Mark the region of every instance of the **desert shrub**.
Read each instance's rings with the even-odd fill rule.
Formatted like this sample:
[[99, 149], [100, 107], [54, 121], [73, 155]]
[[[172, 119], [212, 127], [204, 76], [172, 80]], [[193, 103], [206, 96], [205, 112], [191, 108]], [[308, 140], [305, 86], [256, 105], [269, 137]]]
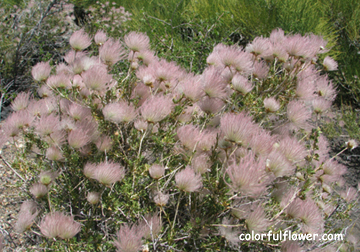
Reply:
[[[244, 48], [217, 44], [206, 60], [208, 66], [199, 74], [188, 72], [175, 63], [158, 57], [151, 49], [149, 38], [143, 33], [129, 32], [120, 40], [109, 37], [102, 31], [95, 33], [94, 40], [81, 29], [72, 34], [69, 40], [72, 49], [65, 54], [64, 61], [52, 67], [46, 62], [41, 62], [32, 67], [32, 75], [38, 88], [39, 100], [26, 93], [20, 93], [12, 103], [13, 112], [1, 126], [1, 145], [8, 141], [19, 150], [12, 167], [18, 170], [28, 189], [29, 201], [24, 202], [19, 213], [16, 228], [18, 232], [26, 231], [44, 247], [59, 250], [99, 250], [136, 251], [147, 248], [156, 251], [177, 250], [181, 251], [235, 249], [270, 250], [275, 247], [313, 250], [323, 247], [334, 248], [345, 246], [344, 241], [325, 243], [318, 241], [293, 243], [277, 241], [240, 241], [237, 237], [242, 233], [271, 231], [277, 234], [287, 229], [295, 233], [323, 234], [328, 232], [346, 234], [345, 222], [351, 209], [355, 205], [358, 190], [345, 185], [342, 175], [346, 172], [346, 168], [329, 155], [329, 145], [320, 128], [336, 96], [336, 90], [326, 73], [337, 69], [337, 63], [330, 57], [317, 61], [317, 56], [328, 51], [326, 40], [318, 36], [285, 35], [281, 29], [274, 30], [269, 38], [257, 37]], [[356, 142], [348, 141], [344, 146], [344, 150], [355, 148]]]

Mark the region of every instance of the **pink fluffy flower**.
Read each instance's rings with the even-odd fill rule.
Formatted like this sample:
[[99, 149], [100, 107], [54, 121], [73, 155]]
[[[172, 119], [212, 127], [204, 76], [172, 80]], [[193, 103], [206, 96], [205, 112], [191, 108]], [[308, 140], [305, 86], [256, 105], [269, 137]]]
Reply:
[[326, 76], [321, 76], [321, 77], [317, 79], [315, 83], [316, 91], [318, 94], [320, 96], [327, 100], [332, 101], [334, 101], [336, 96], [337, 92], [333, 85], [331, 81], [330, 82]]
[[81, 228], [81, 224], [75, 221], [73, 216], [68, 216], [61, 212], [54, 212], [46, 215], [39, 225], [40, 226], [40, 230], [43, 235], [49, 238], [53, 238], [58, 237], [62, 239], [69, 239], [73, 237], [78, 233], [80, 232]]
[[250, 231], [252, 231], [258, 233], [265, 231], [270, 224], [270, 221], [266, 218], [266, 214], [264, 210], [261, 206], [260, 203], [247, 217], [245, 221], [247, 229]]
[[203, 73], [201, 77], [201, 81], [205, 94], [211, 98], [217, 98], [224, 99], [228, 97], [227, 86], [224, 80], [221, 75], [220, 71], [219, 71], [214, 67], [208, 67]]
[[31, 73], [33, 77], [36, 81], [44, 81], [49, 77], [51, 70], [51, 68], [49, 62], [40, 62], [33, 66]]
[[48, 78], [46, 82], [47, 86], [54, 89], [57, 88], [70, 88], [71, 86], [70, 77], [62, 73], [61, 74], [53, 75]]
[[158, 96], [152, 96], [147, 99], [142, 105], [140, 108], [140, 111], [141, 115], [147, 122], [152, 123], [158, 122], [162, 120], [172, 112], [172, 109], [174, 105], [170, 96], [156, 95]]
[[307, 154], [307, 152], [305, 146], [296, 139], [296, 138], [288, 136], [286, 136], [278, 142], [279, 146], [278, 148], [279, 152], [283, 153], [286, 158], [290, 161], [293, 162], [297, 162], [303, 159], [304, 159]]
[[12, 102], [11, 104], [11, 108], [15, 111], [23, 110], [24, 109], [28, 106], [29, 102], [30, 93], [20, 92], [17, 96]]
[[113, 143], [112, 139], [109, 136], [103, 135], [96, 141], [96, 147], [97, 147], [99, 151], [104, 152], [106, 151], [107, 153], [112, 147]]
[[279, 110], [280, 109], [280, 105], [278, 101], [273, 97], [269, 97], [271, 98], [265, 98], [264, 101], [264, 106], [267, 112], [273, 113]]
[[107, 38], [107, 36], [105, 32], [101, 30], [97, 31], [97, 32], [94, 37], [94, 42], [95, 40], [96, 45], [100, 46], [104, 44], [106, 42]]
[[269, 52], [271, 48], [271, 44], [269, 39], [267, 38], [260, 37], [256, 37], [251, 43], [246, 46], [245, 50], [250, 53], [254, 54], [256, 56], [265, 56], [269, 55]]
[[116, 233], [117, 237], [113, 242], [117, 249], [117, 252], [138, 252], [142, 247], [142, 239], [143, 233], [136, 225], [130, 226], [126, 224], [125, 224], [120, 227], [120, 230]]
[[109, 66], [113, 65], [119, 61], [125, 58], [125, 53], [126, 53], [120, 42], [111, 38], [110, 38], [100, 47], [99, 52], [99, 56], [103, 63], [104, 63]]
[[323, 64], [325, 71], [333, 71], [337, 70], [338, 65], [336, 61], [330, 57], [329, 56], [325, 57], [325, 58], [323, 62]]
[[197, 155], [192, 159], [191, 166], [194, 170], [196, 173], [203, 174], [209, 171], [211, 166], [210, 159], [208, 155], [204, 153]]
[[48, 187], [44, 185], [41, 183], [36, 183], [32, 185], [29, 190], [31, 194], [37, 198], [40, 198], [44, 196], [48, 193]]
[[46, 158], [53, 161], [62, 161], [64, 158], [61, 151], [58, 147], [54, 146], [52, 146], [48, 148], [46, 152]]
[[100, 92], [104, 92], [108, 88], [109, 84], [112, 79], [112, 76], [108, 74], [107, 69], [99, 65], [95, 65], [97, 66], [93, 66], [88, 70], [82, 74], [82, 76], [84, 83], [89, 90], [94, 90]]
[[224, 134], [226, 140], [237, 143], [238, 144], [246, 145], [250, 139], [252, 133], [256, 128], [253, 123], [252, 118], [243, 112], [239, 113], [240, 114], [227, 113], [222, 116], [220, 122], [220, 127], [221, 129]]
[[135, 108], [131, 105], [128, 105], [128, 103], [124, 101], [119, 101], [121, 102], [107, 104], [102, 110], [105, 119], [112, 122], [116, 123], [127, 122], [133, 121], [136, 117], [137, 116], [137, 112]]
[[17, 221], [14, 228], [16, 232], [21, 233], [25, 231], [30, 228], [33, 223], [39, 212], [37, 209], [37, 204], [33, 201], [26, 201], [22, 203], [20, 211], [18, 215]]
[[254, 77], [261, 80], [266, 78], [268, 76], [269, 68], [263, 61], [256, 61], [254, 64], [254, 68], [252, 73]]
[[176, 185], [180, 190], [187, 192], [194, 192], [198, 190], [202, 187], [201, 176], [200, 174], [196, 174], [192, 168], [188, 167], [186, 167], [186, 168], [180, 171], [175, 175], [175, 179]]
[[148, 50], [150, 46], [149, 43], [150, 42], [149, 38], [146, 34], [137, 32], [130, 32], [129, 34], [125, 35], [124, 40], [125, 44], [127, 45], [130, 50], [137, 52]]
[[308, 125], [307, 121], [311, 118], [311, 113], [305, 106], [302, 102], [298, 101], [292, 101], [288, 103], [287, 108], [287, 116], [292, 125], [296, 128], [307, 129]]
[[125, 174], [125, 169], [120, 165], [116, 163], [112, 162], [103, 162], [99, 164], [98, 164], [94, 170], [93, 173], [92, 178], [107, 186], [109, 186], [112, 184], [122, 180], [124, 178]]
[[312, 100], [312, 106], [315, 113], [320, 114], [326, 112], [331, 107], [332, 103], [332, 102], [325, 99], [321, 97], [318, 97]]
[[201, 135], [200, 132], [199, 128], [193, 125], [190, 124], [179, 127], [177, 130], [177, 135], [179, 139], [183, 146], [192, 151], [199, 140]]
[[87, 201], [91, 204], [93, 205], [98, 203], [99, 202], [101, 197], [100, 193], [96, 192], [89, 192], [87, 195]]
[[71, 37], [70, 38], [69, 42], [72, 48], [77, 51], [81, 51], [85, 49], [91, 45], [91, 38], [85, 33], [84, 28], [73, 33]]
[[154, 197], [154, 201], [157, 206], [162, 206], [160, 207], [166, 206], [166, 205], [168, 202], [169, 198], [169, 194], [165, 194], [161, 192], [157, 192], [155, 196]]
[[196, 102], [201, 99], [200, 98], [204, 96], [205, 94], [203, 90], [201, 85], [200, 78], [198, 77], [192, 76], [190, 75], [185, 78], [179, 83], [179, 87], [180, 91], [184, 94], [186, 98], [190, 99], [192, 102]]
[[275, 150], [268, 155], [266, 162], [266, 169], [271, 172], [277, 177], [289, 176], [293, 174], [294, 174], [295, 170], [296, 167], [291, 164], [281, 153]]
[[158, 179], [162, 177], [165, 173], [165, 167], [159, 164], [153, 164], [149, 169], [149, 173], [152, 178], [154, 179]]
[[240, 160], [239, 164], [234, 163], [227, 168], [226, 173], [229, 177], [232, 182], [228, 185], [233, 191], [242, 193], [245, 196], [253, 197], [257, 197], [263, 193], [266, 188], [266, 184], [264, 179], [266, 175], [265, 172], [265, 164], [263, 160], [255, 160], [255, 156], [250, 153], [244, 157]]
[[239, 92], [243, 94], [244, 95], [248, 93], [253, 89], [253, 85], [252, 84], [247, 78], [242, 75], [238, 74], [235, 74], [232, 79], [231, 81], [233, 89], [234, 89]]
[[225, 104], [221, 99], [217, 98], [212, 98], [205, 96], [197, 103], [201, 110], [208, 114], [215, 114], [219, 112], [224, 108]]

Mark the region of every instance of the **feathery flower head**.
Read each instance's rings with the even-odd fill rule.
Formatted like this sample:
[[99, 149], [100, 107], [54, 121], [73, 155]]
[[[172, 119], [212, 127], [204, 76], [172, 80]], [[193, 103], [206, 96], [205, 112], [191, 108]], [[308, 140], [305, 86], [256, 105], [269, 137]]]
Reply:
[[92, 178], [107, 186], [122, 180], [124, 178], [125, 174], [125, 169], [119, 164], [112, 162], [102, 162], [97, 165]]
[[201, 109], [203, 111], [208, 114], [215, 114], [222, 110], [223, 109], [225, 105], [224, 101], [218, 98], [211, 98], [207, 96], [206, 96], [201, 99], [201, 100], [197, 102], [197, 104]]
[[191, 124], [190, 124], [179, 127], [177, 130], [177, 135], [181, 143], [188, 149], [192, 151], [199, 140], [200, 138], [200, 129], [197, 127]]
[[96, 192], [89, 192], [87, 195], [87, 201], [91, 204], [93, 205], [98, 203], [100, 200], [100, 193]]
[[157, 192], [155, 196], [154, 197], [154, 201], [157, 206], [162, 206], [160, 207], [166, 206], [166, 205], [168, 202], [169, 198], [169, 194], [165, 194], [161, 192]]
[[146, 130], [148, 128], [148, 124], [145, 120], [139, 119], [134, 122], [134, 126], [138, 131], [142, 131], [142, 132]]
[[69, 76], [64, 74], [65, 73], [59, 73], [61, 74], [53, 75], [52, 75], [48, 78], [46, 82], [47, 86], [54, 89], [57, 88], [69, 88], [71, 87], [71, 83], [70, 78]]
[[279, 110], [280, 109], [280, 105], [278, 101], [273, 97], [269, 97], [271, 98], [265, 98], [263, 102], [264, 102], [264, 106], [267, 112], [272, 113], [273, 113]]
[[234, 75], [231, 81], [233, 89], [234, 89], [239, 92], [243, 94], [244, 95], [248, 93], [253, 89], [253, 85], [252, 84], [248, 79], [249, 78], [244, 77], [244, 76], [237, 73], [237, 74]]
[[64, 158], [61, 151], [58, 147], [54, 146], [52, 146], [48, 148], [46, 152], [46, 158], [53, 161], [60, 161], [64, 160]]
[[36, 183], [32, 185], [29, 190], [31, 194], [35, 196], [36, 198], [40, 198], [44, 196], [48, 193], [48, 187], [41, 183]]
[[284, 138], [280, 140], [278, 144], [279, 144], [278, 151], [282, 153], [289, 161], [293, 162], [297, 162], [303, 159], [304, 159], [307, 154], [307, 152], [305, 146], [299, 142], [296, 138], [288, 136], [285, 136]]
[[226, 140], [237, 143], [238, 144], [246, 145], [250, 139], [252, 135], [252, 133], [256, 128], [253, 122], [251, 117], [246, 114], [245, 112], [238, 113], [240, 114], [227, 113], [222, 116], [220, 120], [220, 127], [223, 133]]
[[253, 152], [260, 156], [266, 157], [264, 156], [266, 156], [272, 151], [275, 140], [275, 138], [269, 134], [271, 133], [267, 131], [260, 128], [256, 130], [254, 128], [254, 131], [253, 136], [250, 138], [249, 145]]
[[269, 37], [269, 39], [272, 44], [276, 44], [284, 42], [285, 38], [285, 36], [284, 31], [280, 28], [276, 28], [278, 29], [273, 29]]
[[102, 62], [109, 66], [113, 65], [119, 61], [125, 58], [126, 53], [123, 47], [120, 43], [120, 42], [111, 38], [110, 37], [99, 49], [99, 56]]
[[125, 44], [127, 45], [129, 49], [135, 52], [138, 52], [148, 50], [150, 46], [149, 43], [150, 42], [149, 38], [146, 34], [138, 32], [134, 32], [134, 31], [125, 35], [124, 40]]
[[358, 147], [358, 146], [357, 142], [353, 139], [350, 140], [345, 143], [345, 144], [348, 149], [352, 150]]
[[41, 117], [40, 119], [36, 124], [35, 129], [38, 134], [43, 137], [48, 136], [56, 131], [58, 131], [60, 128], [60, 119], [59, 117], [52, 114], [51, 114], [46, 116], [46, 115]]
[[71, 104], [68, 109], [68, 115], [75, 121], [80, 121], [84, 119], [88, 118], [92, 116], [91, 111], [91, 109], [87, 107], [84, 107], [75, 103], [71, 103]]
[[292, 241], [288, 240], [284, 242], [283, 242], [281, 246], [281, 252], [301, 252], [303, 251], [299, 244], [295, 241]]
[[240, 160], [239, 164], [234, 163], [227, 168], [226, 173], [229, 177], [232, 183], [228, 185], [232, 190], [236, 192], [240, 192], [246, 196], [255, 198], [261, 195], [265, 191], [266, 187], [266, 181], [264, 180], [266, 176], [265, 171], [265, 164], [262, 159], [256, 160], [253, 154], [249, 153], [244, 157]]
[[127, 122], [133, 121], [136, 117], [137, 116], [137, 112], [135, 108], [131, 105], [128, 105], [128, 103], [124, 101], [119, 101], [121, 102], [107, 104], [102, 110], [105, 119], [112, 122], [116, 123]]
[[147, 99], [142, 105], [140, 108], [140, 111], [141, 115], [147, 122], [152, 123], [158, 122], [162, 120], [171, 113], [174, 105], [170, 96], [166, 96], [159, 94], [161, 95], [152, 96]]
[[332, 58], [328, 56], [324, 59], [323, 63], [322, 63], [325, 70], [326, 71], [333, 71], [337, 70], [338, 65], [336, 61]]
[[201, 82], [199, 77], [190, 75], [187, 75], [179, 84], [179, 88], [186, 98], [190, 99], [192, 102], [196, 102], [201, 99], [200, 98], [204, 96], [205, 94], [202, 88]]
[[99, 46], [103, 45], [106, 41], [107, 40], [107, 36], [105, 32], [101, 30], [97, 31], [97, 32], [94, 37], [95, 44]]
[[305, 106], [301, 101], [294, 101], [296, 100], [289, 102], [287, 106], [287, 116], [292, 125], [296, 128], [307, 129], [308, 125], [307, 120], [311, 119], [311, 113]]
[[262, 36], [260, 37], [256, 37], [251, 43], [246, 46], [245, 51], [251, 53], [257, 57], [258, 56], [265, 57], [263, 56], [268, 56], [272, 45], [269, 39], [270, 38], [263, 38]]
[[85, 49], [91, 45], [91, 38], [87, 35], [89, 34], [85, 33], [84, 29], [77, 30], [79, 31], [74, 32], [70, 38], [69, 42], [72, 48], [77, 51], [81, 51]]
[[39, 176], [39, 180], [42, 184], [47, 186], [48, 185], [55, 180], [58, 175], [58, 173], [54, 171], [48, 170], [46, 171], [42, 171]]
[[99, 137], [99, 138], [96, 142], [96, 147], [97, 147], [99, 151], [104, 152], [106, 151], [107, 152], [112, 148], [113, 142], [109, 136], [103, 135]]
[[57, 237], [63, 239], [69, 239], [73, 237], [78, 233], [80, 232], [81, 228], [81, 224], [75, 221], [73, 216], [68, 216], [61, 212], [53, 212], [48, 214], [47, 214], [41, 222], [39, 226], [40, 226], [40, 230], [43, 235], [49, 238], [53, 238]]
[[264, 62], [260, 61], [261, 62], [257, 61], [254, 64], [253, 68], [253, 72], [252, 73], [254, 77], [254, 78], [261, 79], [259, 80], [264, 79], [268, 76], [269, 68]]
[[28, 107], [29, 101], [30, 93], [20, 92], [17, 96], [12, 102], [11, 104], [11, 108], [15, 111], [23, 110], [24, 109]]
[[16, 232], [21, 233], [25, 231], [30, 228], [39, 212], [38, 212], [37, 208], [37, 204], [33, 201], [24, 201], [21, 206], [20, 212], [19, 212], [18, 216], [17, 221], [14, 228]]
[[204, 153], [197, 155], [193, 158], [191, 162], [191, 166], [194, 170], [195, 172], [199, 174], [203, 174], [209, 171], [210, 171], [211, 166], [210, 159], [208, 155]]
[[312, 76], [311, 78], [307, 78], [303, 79], [302, 78], [298, 79], [298, 80], [295, 92], [297, 96], [298, 97], [302, 100], [311, 100], [316, 97], [315, 91], [315, 81]]
[[86, 87], [90, 90], [94, 90], [100, 92], [105, 92], [109, 84], [112, 79], [112, 76], [108, 74], [107, 69], [104, 67], [100, 65], [93, 65], [89, 70], [85, 71], [82, 75], [83, 81]]
[[214, 67], [210, 67], [206, 68], [201, 76], [201, 81], [203, 88], [204, 91], [206, 95], [212, 98], [217, 98], [224, 99], [228, 97], [227, 87], [226, 83], [222, 77], [220, 71]]
[[49, 77], [51, 70], [51, 68], [49, 62], [40, 62], [33, 66], [31, 73], [34, 79], [39, 82], [44, 81]]
[[162, 177], [163, 175], [164, 177], [165, 171], [165, 167], [159, 164], [153, 164], [149, 169], [149, 173], [152, 178], [154, 179], [158, 179]]
[[256, 232], [259, 233], [265, 231], [270, 224], [270, 221], [266, 218], [266, 214], [264, 210], [261, 206], [260, 203], [247, 217], [245, 221], [247, 229], [250, 231]]
[[333, 86], [332, 82], [328, 80], [329, 79], [325, 76], [322, 76], [318, 78], [315, 83], [316, 91], [318, 94], [320, 96], [326, 99], [327, 100], [334, 101], [337, 93], [336, 89]]
[[266, 163], [266, 169], [271, 172], [276, 176], [274, 177], [279, 177], [288, 176], [293, 174], [295, 170], [295, 166], [292, 165], [281, 153], [276, 150], [273, 150], [269, 155], [267, 158]]
[[20, 131], [26, 129], [24, 128], [30, 126], [33, 120], [33, 118], [26, 110], [22, 110], [20, 111], [14, 112], [9, 115], [6, 119], [2, 126], [3, 134], [4, 132], [5, 137], [17, 137], [20, 132]]
[[175, 179], [176, 185], [180, 190], [187, 192], [194, 192], [198, 190], [202, 187], [202, 183], [201, 181], [202, 179], [200, 174], [196, 174], [194, 170], [188, 166], [186, 168], [180, 171], [175, 175]]
[[352, 187], [347, 187], [346, 190], [340, 192], [340, 196], [348, 203], [349, 203], [357, 198], [358, 194], [357, 195], [358, 191], [356, 188]]
[[137, 225], [130, 226], [127, 224], [125, 224], [120, 227], [120, 230], [116, 233], [117, 237], [117, 239], [113, 242], [117, 249], [117, 252], [138, 252], [142, 247], [142, 238], [143, 234]]
[[68, 139], [67, 139], [70, 146], [76, 149], [79, 149], [84, 146], [91, 142], [91, 135], [86, 130], [84, 133], [83, 129], [79, 128], [74, 128], [76, 129], [71, 130], [68, 135]]
[[205, 130], [201, 132], [201, 133], [198, 137], [199, 140], [197, 145], [196, 148], [199, 151], [210, 151], [215, 145], [217, 141], [218, 133], [219, 133], [218, 130], [212, 129], [205, 129]]
[[160, 232], [162, 227], [160, 217], [156, 214], [152, 215], [148, 214], [143, 217], [143, 220], [140, 221], [138, 225], [144, 238], [153, 240]]
[[325, 182], [326, 183], [330, 183], [337, 182], [340, 178], [341, 180], [341, 176], [345, 174], [347, 170], [347, 168], [343, 165], [332, 159], [328, 159], [323, 163], [322, 168], [323, 173], [320, 177], [321, 181]]
[[327, 100], [322, 97], [317, 97], [312, 100], [312, 106], [315, 113], [318, 114], [324, 113], [326, 111], [331, 107], [332, 103], [331, 101]]

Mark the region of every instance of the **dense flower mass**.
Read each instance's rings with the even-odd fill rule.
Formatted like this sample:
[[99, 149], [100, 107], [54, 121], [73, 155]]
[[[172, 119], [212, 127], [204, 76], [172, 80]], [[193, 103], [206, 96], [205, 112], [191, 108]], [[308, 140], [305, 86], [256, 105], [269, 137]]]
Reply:
[[[246, 46], [218, 44], [208, 56], [204, 68], [193, 72], [177, 63], [160, 57], [164, 53], [176, 52], [172, 45], [164, 52], [158, 47], [152, 52], [149, 37], [143, 33], [130, 31], [120, 38], [111, 38], [114, 26], [102, 27], [95, 33], [93, 46], [91, 36], [80, 29], [70, 37], [71, 50], [64, 55], [64, 61], [52, 67], [48, 62], [36, 63], [31, 74], [38, 85], [37, 94], [20, 93], [11, 104], [13, 111], [0, 127], [0, 144], [8, 143], [18, 149], [14, 165], [10, 166], [24, 182], [24, 189], [34, 201], [26, 201], [21, 208], [15, 229], [21, 233], [31, 228], [36, 233], [41, 233], [44, 244], [58, 251], [60, 244], [68, 250], [166, 251], [210, 250], [230, 250], [257, 250], [266, 251], [274, 249], [309, 251], [322, 245], [318, 240], [299, 244], [274, 240], [268, 242], [255, 241], [239, 243], [239, 234], [251, 232], [262, 233], [268, 230], [277, 234], [286, 230], [295, 233], [322, 233], [330, 231], [338, 218], [345, 219], [358, 194], [358, 188], [345, 184], [346, 167], [337, 159], [339, 155], [329, 156], [330, 146], [322, 132], [323, 122], [332, 120], [330, 110], [337, 93], [336, 88], [325, 72], [337, 70], [337, 63], [327, 55], [326, 41], [315, 35], [286, 34], [282, 29], [273, 30], [269, 37], [257, 37]], [[112, 4], [99, 2], [101, 16], [108, 11], [126, 13]], [[347, 140], [342, 152], [350, 151], [357, 147], [355, 140]], [[61, 244], [56, 239], [71, 239]], [[40, 214], [42, 221], [36, 219]]]

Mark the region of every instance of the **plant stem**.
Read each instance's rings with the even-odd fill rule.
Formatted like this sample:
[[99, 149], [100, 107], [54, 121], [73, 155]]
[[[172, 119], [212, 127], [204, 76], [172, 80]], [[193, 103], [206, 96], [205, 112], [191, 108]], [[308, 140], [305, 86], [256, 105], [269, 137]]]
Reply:
[[179, 196], [178, 200], [175, 214], [171, 230], [171, 238], [173, 235], [174, 227], [175, 225], [178, 212], [180, 201], [181, 201], [182, 191], [181, 191], [179, 195]]

